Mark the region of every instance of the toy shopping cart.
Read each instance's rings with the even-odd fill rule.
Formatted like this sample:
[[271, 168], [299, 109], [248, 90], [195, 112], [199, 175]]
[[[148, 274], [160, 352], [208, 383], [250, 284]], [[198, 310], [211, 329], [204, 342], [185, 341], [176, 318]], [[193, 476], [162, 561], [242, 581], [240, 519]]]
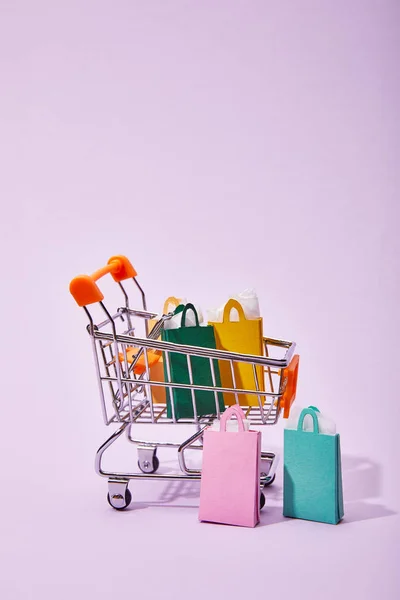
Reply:
[[[127, 486], [132, 479], [156, 479], [173, 481], [200, 480], [201, 470], [188, 467], [186, 450], [202, 450], [203, 430], [221, 416], [221, 393], [233, 394], [236, 402], [242, 406], [251, 425], [274, 425], [282, 412], [287, 418], [296, 395], [299, 356], [294, 354], [296, 343], [268, 338], [264, 338], [265, 357], [161, 341], [160, 336], [167, 320], [171, 319], [173, 313], [158, 315], [147, 310], [145, 294], [137, 279], [137, 273], [125, 256], [113, 256], [107, 265], [90, 276], [82, 274], [71, 281], [70, 291], [78, 305], [84, 308], [89, 321], [87, 328], [92, 343], [103, 417], [106, 425], [117, 424], [117, 429], [100, 447], [96, 453], [95, 466], [97, 474], [108, 479], [108, 500], [113, 509], [122, 510], [131, 503], [131, 494]], [[139, 471], [135, 473], [105, 471], [102, 465], [103, 454], [125, 432], [129, 442], [137, 446]], [[151, 441], [140, 439], [137, 434], [142, 424], [163, 425], [190, 425], [194, 430], [193, 435], [181, 442]], [[104, 297], [95, 281], [109, 273], [122, 291], [123, 305], [111, 314], [103, 301]], [[156, 450], [160, 447], [177, 448], [180, 473], [157, 473], [159, 462]], [[193, 407], [193, 418], [177, 418], [172, 399], [173, 390], [182, 388], [190, 391]], [[193, 383], [192, 357], [203, 357], [209, 361], [213, 385], [206, 386]], [[276, 456], [270, 452], [261, 452], [262, 469], [259, 486], [264, 487], [271, 484], [275, 478]], [[186, 356], [189, 378], [188, 384], [175, 382], [171, 369], [171, 355], [176, 353]], [[235, 380], [235, 367], [239, 364], [251, 365], [255, 384], [253, 389], [241, 389]], [[210, 391], [215, 396], [215, 410], [210, 414], [199, 414], [196, 404], [196, 390]], [[233, 387], [216, 386], [215, 364], [223, 361], [231, 366]], [[135, 288], [141, 297], [141, 309], [131, 309], [128, 294], [122, 281], [132, 280]], [[96, 304], [105, 317], [103, 321], [95, 323], [92, 310]], [[165, 377], [155, 376], [156, 367], [162, 360], [164, 364]], [[260, 385], [258, 378], [261, 366], [264, 374], [264, 385]], [[243, 399], [257, 398], [250, 406], [243, 406]], [[140, 338], [136, 333], [140, 327], [144, 332]], [[171, 411], [167, 410], [167, 397], [170, 401]], [[261, 507], [266, 502], [261, 492]]]

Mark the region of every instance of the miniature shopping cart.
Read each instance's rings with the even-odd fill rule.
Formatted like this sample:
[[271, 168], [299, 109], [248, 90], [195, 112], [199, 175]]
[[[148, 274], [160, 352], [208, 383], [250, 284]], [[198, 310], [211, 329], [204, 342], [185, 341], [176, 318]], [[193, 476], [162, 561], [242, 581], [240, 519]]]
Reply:
[[[125, 256], [113, 256], [107, 265], [90, 276], [82, 274], [71, 281], [70, 291], [79, 306], [83, 307], [89, 320], [87, 330], [91, 339], [100, 394], [102, 413], [106, 425], [117, 424], [117, 430], [98, 448], [94, 467], [99, 475], [108, 479], [108, 500], [113, 509], [122, 510], [131, 503], [131, 494], [127, 486], [132, 479], [156, 479], [173, 481], [200, 480], [201, 470], [188, 467], [186, 450], [202, 450], [203, 430], [220, 417], [221, 409], [219, 399], [222, 393], [233, 394], [236, 402], [242, 406], [251, 425], [276, 425], [281, 412], [286, 419], [295, 398], [299, 358], [295, 353], [295, 343], [264, 337], [265, 356], [250, 355], [194, 346], [188, 346], [162, 341], [160, 337], [167, 320], [171, 319], [173, 313], [158, 315], [147, 310], [145, 294], [137, 279], [137, 273]], [[129, 441], [137, 446], [139, 471], [135, 473], [105, 471], [102, 465], [103, 453], [125, 432]], [[149, 441], [138, 438], [137, 433], [142, 424], [165, 425], [191, 425], [194, 430], [193, 435], [181, 442]], [[119, 286], [124, 305], [111, 314], [103, 301], [104, 297], [95, 281], [109, 273]], [[173, 389], [190, 389], [193, 406], [193, 418], [176, 418], [172, 399]], [[157, 473], [159, 462], [156, 450], [160, 447], [177, 448], [180, 473]], [[213, 386], [201, 386], [193, 383], [192, 357], [208, 358], [213, 376]], [[190, 378], [188, 384], [178, 383], [171, 375], [171, 353], [186, 355]], [[275, 478], [276, 458], [274, 453], [262, 452], [261, 462], [260, 488], [270, 485]], [[252, 366], [255, 382], [254, 389], [242, 389], [235, 383], [234, 366], [241, 363]], [[211, 414], [199, 415], [196, 406], [196, 390], [209, 390], [215, 395], [215, 411]], [[214, 366], [216, 361], [228, 361], [232, 372], [233, 387], [216, 386]], [[122, 281], [132, 280], [136, 291], [141, 297], [141, 309], [131, 309], [128, 294]], [[95, 323], [92, 312], [96, 303], [105, 320]], [[242, 399], [251, 396], [258, 400], [250, 406], [243, 406]], [[264, 385], [259, 384], [257, 374], [261, 365], [264, 376]], [[167, 398], [169, 398], [172, 412], [167, 410]], [[261, 508], [266, 501], [261, 491]], [[144, 333], [138, 337], [137, 330], [141, 328]]]

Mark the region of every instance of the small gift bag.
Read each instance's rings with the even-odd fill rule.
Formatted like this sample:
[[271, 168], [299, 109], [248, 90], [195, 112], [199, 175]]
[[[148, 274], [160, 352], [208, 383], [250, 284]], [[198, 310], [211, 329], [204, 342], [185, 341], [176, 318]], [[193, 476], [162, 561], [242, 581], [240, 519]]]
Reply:
[[[159, 361], [150, 367], [150, 380], [162, 382], [165, 381], [164, 376], [163, 356], [159, 353], [160, 355]], [[162, 386], [152, 386], [152, 396], [154, 404], [166, 404], [166, 388]], [[171, 296], [165, 300], [163, 310], [164, 315], [174, 311], [180, 304], [181, 300], [175, 297]], [[149, 322], [149, 331], [157, 324], [157, 320], [153, 320]]]
[[[318, 419], [319, 411], [314, 406], [302, 410], [298, 422], [297, 429], [285, 429], [284, 434], [284, 505], [283, 512], [284, 516], [335, 524], [344, 517], [341, 466], [340, 439], [339, 434], [325, 434], [320, 432]], [[304, 420], [308, 414], [312, 418], [313, 428], [308, 431], [304, 431]]]
[[[222, 392], [214, 393], [213, 388], [221, 385], [219, 369], [217, 360], [212, 361], [215, 379], [213, 383], [213, 374], [209, 358], [198, 356], [189, 357], [185, 354], [169, 351], [169, 363], [171, 379], [171, 383], [190, 384], [191, 377], [193, 385], [209, 387], [211, 390], [194, 390], [194, 400], [190, 389], [180, 388], [172, 388], [170, 394], [167, 390], [167, 418], [173, 417], [172, 402], [176, 419], [185, 418], [193, 419], [194, 415], [194, 408], [196, 408], [197, 416], [211, 415], [217, 412], [216, 401], [221, 412], [224, 408]], [[188, 303], [185, 307], [178, 306], [175, 312], [180, 315], [181, 327], [162, 330], [162, 340], [185, 346], [195, 346], [215, 349], [216, 345], [213, 326], [200, 326], [197, 312], [193, 304]], [[188, 310], [192, 311], [195, 319], [196, 326], [187, 326], [186, 317]], [[165, 381], [168, 381], [168, 371], [167, 356], [164, 352], [163, 360]], [[189, 358], [191, 369], [190, 373], [188, 363]]]
[[[246, 430], [244, 425], [245, 417], [244, 413], [239, 406], [235, 405], [226, 410], [221, 417], [219, 432], [207, 427], [204, 433], [199, 520], [232, 525], [252, 527], [256, 526], [260, 517], [260, 476], [261, 432]], [[238, 431], [226, 431], [227, 421], [235, 415], [238, 420]]]
[[[234, 299], [229, 299], [224, 308], [222, 322], [209, 322], [214, 326], [217, 349], [253, 355], [263, 355], [263, 331], [262, 318], [247, 319], [240, 303]], [[263, 366], [255, 366], [255, 373], [251, 364], [238, 362], [233, 363], [234, 376], [233, 380], [230, 362], [225, 360], [219, 360], [222, 387], [234, 388], [234, 379], [238, 389], [259, 390], [264, 391]], [[238, 394], [239, 404], [249, 406], [258, 406], [259, 401], [256, 394]], [[233, 405], [236, 401], [235, 394], [224, 392], [224, 405]], [[231, 321], [231, 314], [233, 310], [237, 310], [239, 321]]]

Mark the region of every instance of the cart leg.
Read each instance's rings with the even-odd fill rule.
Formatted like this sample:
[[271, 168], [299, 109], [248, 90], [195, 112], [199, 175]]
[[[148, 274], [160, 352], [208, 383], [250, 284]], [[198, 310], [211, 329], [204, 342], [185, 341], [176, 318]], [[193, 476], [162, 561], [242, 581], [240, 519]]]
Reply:
[[106, 472], [102, 469], [102, 458], [105, 451], [120, 437], [127, 427], [129, 423], [125, 421], [100, 447], [97, 451], [95, 459], [95, 470], [97, 474], [104, 477], [110, 474]]
[[128, 424], [126, 421], [101, 445], [96, 454], [95, 463], [95, 469], [97, 474], [104, 477], [108, 477], [108, 494], [107, 498], [110, 505], [117, 510], [123, 510], [130, 504], [132, 497], [128, 487], [129, 480], [117, 475], [111, 477], [112, 474], [105, 472], [102, 468], [102, 458], [104, 453], [122, 434], [125, 430]]
[[130, 503], [132, 498], [131, 494], [128, 488], [128, 481], [126, 480], [108, 479], [108, 502], [114, 509], [118, 510], [122, 510], [126, 508]]
[[182, 443], [178, 449], [178, 459], [181, 471], [187, 475], [195, 475], [200, 476], [202, 471], [194, 469], [189, 469], [186, 464], [184, 453], [187, 448], [191, 447], [198, 449], [202, 449], [202, 445], [193, 445], [197, 442], [202, 438], [204, 430], [207, 426], [207, 424], [200, 429], [192, 436], [188, 439]]
[[278, 457], [276, 454], [268, 452], [261, 452], [261, 479], [265, 488], [274, 482], [276, 474], [276, 470], [278, 463]]
[[155, 473], [159, 466], [159, 460], [156, 455], [157, 447], [150, 445], [139, 445], [138, 448], [138, 465], [140, 470], [144, 473]]

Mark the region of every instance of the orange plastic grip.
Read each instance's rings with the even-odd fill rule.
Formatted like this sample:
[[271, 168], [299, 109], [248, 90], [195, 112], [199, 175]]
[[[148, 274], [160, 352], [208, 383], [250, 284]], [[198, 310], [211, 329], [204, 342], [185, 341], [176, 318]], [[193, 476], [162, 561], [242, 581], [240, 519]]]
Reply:
[[95, 282], [109, 272], [117, 283], [127, 279], [135, 277], [138, 274], [126, 256], [118, 255], [110, 258], [107, 265], [98, 270], [91, 275], [79, 275], [72, 280], [69, 287], [70, 292], [79, 306], [84, 306], [102, 301], [104, 296]]
[[280, 404], [284, 411], [283, 418], [288, 418], [289, 416], [291, 407], [296, 397], [297, 384], [299, 363], [299, 355], [294, 355], [288, 367], [284, 369], [283, 376], [287, 378], [287, 383]]

